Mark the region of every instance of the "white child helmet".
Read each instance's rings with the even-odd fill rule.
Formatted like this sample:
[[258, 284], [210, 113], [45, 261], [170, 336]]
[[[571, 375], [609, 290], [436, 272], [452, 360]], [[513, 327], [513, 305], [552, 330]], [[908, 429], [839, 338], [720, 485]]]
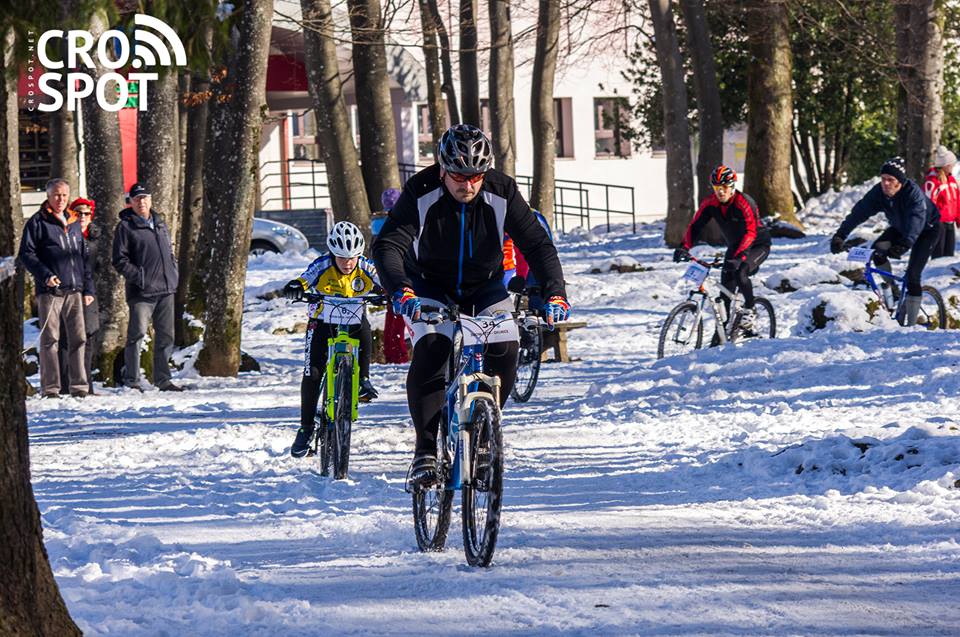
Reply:
[[350, 222], [342, 221], [334, 225], [327, 239], [327, 245], [331, 253], [338, 257], [349, 258], [358, 257], [362, 255], [365, 247], [365, 241], [362, 233], [356, 225]]

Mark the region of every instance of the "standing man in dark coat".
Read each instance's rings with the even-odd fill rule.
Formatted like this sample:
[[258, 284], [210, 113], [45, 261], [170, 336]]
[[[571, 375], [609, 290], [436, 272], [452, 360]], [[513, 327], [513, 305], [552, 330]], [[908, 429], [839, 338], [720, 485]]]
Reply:
[[148, 324], [152, 318], [155, 338], [153, 362], [154, 384], [162, 391], [183, 391], [172, 382], [169, 361], [174, 341], [174, 296], [178, 282], [178, 271], [167, 226], [151, 207], [151, 195], [145, 187], [136, 182], [129, 190], [130, 207], [122, 211], [114, 236], [112, 263], [125, 279], [125, 289], [130, 318], [124, 356], [123, 385], [143, 391], [139, 381], [141, 342], [147, 332]]
[[[79, 224], [68, 224], [67, 207], [70, 197], [70, 185], [63, 178], [54, 178], [46, 184], [47, 199], [25, 225], [19, 251], [19, 260], [35, 278], [41, 332], [39, 357], [42, 395], [46, 398], [58, 398], [60, 389], [59, 349], [65, 346], [69, 349], [70, 372], [69, 389], [72, 396], [83, 397], [88, 394], [88, 380], [85, 373], [84, 358], [86, 341], [83, 306], [93, 301], [93, 280], [86, 260], [85, 244]], [[60, 343], [61, 324], [65, 325], [66, 343]]]

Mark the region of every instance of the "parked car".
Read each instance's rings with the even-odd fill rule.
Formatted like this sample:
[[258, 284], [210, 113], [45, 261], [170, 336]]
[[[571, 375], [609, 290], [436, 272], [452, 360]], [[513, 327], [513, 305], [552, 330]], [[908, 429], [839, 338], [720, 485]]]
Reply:
[[309, 248], [309, 243], [304, 234], [292, 226], [280, 222], [258, 218], [254, 218], [250, 249], [250, 254], [259, 255], [269, 252], [277, 253], [288, 251], [295, 251], [302, 252]]

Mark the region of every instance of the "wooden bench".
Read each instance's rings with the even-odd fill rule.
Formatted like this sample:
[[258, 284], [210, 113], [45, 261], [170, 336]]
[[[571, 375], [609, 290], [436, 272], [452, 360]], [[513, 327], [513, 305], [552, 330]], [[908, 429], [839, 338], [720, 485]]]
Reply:
[[[543, 347], [541, 355], [541, 362], [546, 362], [550, 359], [554, 362], [570, 362], [570, 359], [567, 348], [567, 333], [571, 330], [586, 327], [588, 322], [582, 321], [565, 321], [557, 323], [552, 331], [547, 330], [545, 326], [542, 332]], [[549, 359], [548, 354], [553, 351], [553, 358]]]

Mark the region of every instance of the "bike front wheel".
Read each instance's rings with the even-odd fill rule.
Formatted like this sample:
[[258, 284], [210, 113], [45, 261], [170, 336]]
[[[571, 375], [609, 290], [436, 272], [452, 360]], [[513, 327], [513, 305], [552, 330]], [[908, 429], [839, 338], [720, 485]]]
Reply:
[[353, 360], [343, 355], [337, 363], [335, 378], [335, 404], [332, 440], [333, 452], [333, 470], [335, 479], [345, 479], [348, 473], [352, 427], [353, 405], [352, 379], [353, 375]]
[[703, 323], [699, 313], [698, 305], [691, 301], [686, 301], [675, 307], [669, 314], [663, 324], [660, 334], [657, 355], [658, 359], [669, 356], [686, 354], [695, 349], [699, 349], [702, 345], [703, 333]]
[[[415, 487], [413, 491], [413, 513], [416, 537], [419, 550], [424, 552], [433, 551], [442, 551], [445, 545], [451, 519], [453, 496], [453, 491], [446, 489], [445, 471], [441, 468], [445, 466], [441, 453], [437, 463], [440, 475], [436, 483], [428, 487]], [[441, 439], [438, 444], [445, 444]]]
[[537, 381], [541, 364], [542, 342], [542, 337], [539, 325], [520, 325], [520, 344], [519, 349], [517, 375], [515, 383], [511, 391], [511, 397], [517, 402], [527, 402], [531, 397]]
[[937, 289], [931, 286], [922, 286], [921, 305], [917, 320], [917, 325], [922, 325], [930, 330], [941, 329], [947, 329], [947, 316], [946, 307], [941, 295]]
[[462, 524], [464, 548], [468, 563], [472, 566], [488, 566], [492, 560], [499, 531], [502, 496], [504, 464], [500, 412], [491, 398], [479, 397], [472, 404], [470, 447], [468, 451], [471, 460], [472, 474], [462, 487]]

